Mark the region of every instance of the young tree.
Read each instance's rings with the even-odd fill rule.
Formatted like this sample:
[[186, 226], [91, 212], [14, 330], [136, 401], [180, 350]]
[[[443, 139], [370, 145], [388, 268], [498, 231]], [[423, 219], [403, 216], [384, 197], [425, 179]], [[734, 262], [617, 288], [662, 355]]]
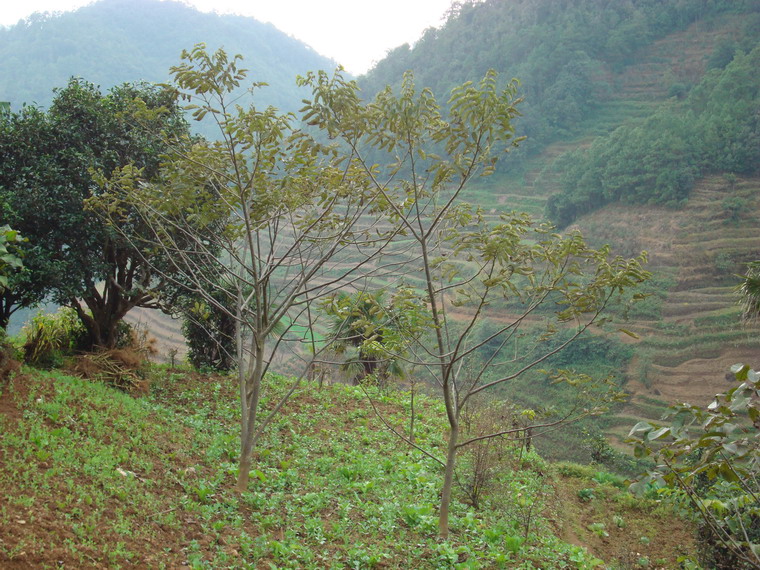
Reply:
[[[323, 104], [307, 106], [307, 120], [339, 138], [361, 157], [365, 172], [390, 209], [390, 221], [399, 226], [399, 238], [392, 253], [405, 259], [405, 274], [398, 281], [411, 287], [429, 319], [429, 335], [407, 334], [408, 365], [424, 370], [428, 380], [440, 390], [449, 426], [446, 457], [422, 449], [445, 468], [438, 525], [441, 536], [448, 536], [450, 502], [457, 455], [462, 448], [490, 438], [513, 434], [526, 428], [506, 425], [492, 433], [462, 439], [460, 415], [470, 399], [504, 385], [533, 369], [572, 342], [598, 320], [612, 296], [648, 278], [639, 259], [609, 258], [607, 248], [596, 250], [587, 246], [579, 235], [559, 236], [548, 226], [534, 224], [526, 214], [503, 214], [497, 222], [489, 221], [481, 209], [462, 201], [467, 188], [477, 177], [490, 174], [500, 153], [516, 143], [511, 122], [517, 114], [516, 84], [499, 87], [497, 75], [490, 71], [479, 84], [468, 83], [454, 89], [448, 102], [449, 114], [445, 118], [430, 91], [417, 92], [411, 75], [406, 76], [398, 96], [389, 87], [363, 108], [362, 139], [355, 138], [357, 120], [329, 101], [329, 80], [323, 73], [309, 78]], [[478, 338], [478, 325], [496, 306], [505, 318], [487, 338]], [[555, 425], [597, 410], [590, 400], [550, 425]], [[562, 343], [550, 343], [550, 339], [564, 327], [574, 331]], [[579, 384], [586, 379], [564, 372], [555, 379]], [[518, 341], [529, 331], [537, 342]]]
[[755, 261], [748, 264], [747, 271], [738, 287], [738, 291], [740, 296], [740, 303], [742, 307], [742, 318], [746, 321], [752, 321], [757, 319], [760, 315], [760, 261]]
[[[211, 54], [201, 45], [182, 53], [182, 64], [172, 68], [175, 87], [197, 119], [209, 118], [219, 127], [218, 141], [196, 140], [189, 144], [177, 144], [166, 159], [158, 183], [143, 179], [134, 168], [125, 168], [106, 182], [110, 192], [100, 209], [111, 217], [116, 228], [123, 226], [117, 213], [135, 210], [148, 231], [139, 238], [140, 248], [158, 251], [171, 267], [162, 275], [201, 300], [212, 310], [235, 321], [236, 357], [241, 405], [241, 440], [237, 489], [242, 492], [247, 488], [253, 449], [271, 420], [298, 386], [297, 381], [271, 411], [262, 416], [258, 407], [266, 387], [264, 379], [275, 355], [290, 347], [294, 356], [309, 360], [306, 350], [298, 350], [305, 341], [301, 331], [314, 329], [316, 316], [314, 301], [365, 279], [369, 273], [379, 271], [378, 254], [393, 232], [377, 220], [383, 206], [352, 151], [318, 143], [310, 135], [293, 127], [294, 116], [279, 114], [274, 108], [240, 107], [229, 94], [244, 80], [247, 71], [239, 68], [240, 56], [229, 58], [223, 49]], [[358, 120], [359, 103], [356, 86], [335, 75], [328, 102]], [[252, 92], [263, 85], [253, 83]]]
[[[160, 155], [165, 151], [164, 140], [188, 133], [187, 125], [169, 90], [149, 85], [122, 85], [103, 96], [95, 86], [73, 78], [66, 87], [58, 91], [48, 112], [27, 108], [0, 123], [0, 155], [4, 166], [0, 178], [0, 201], [5, 219], [30, 239], [27, 270], [12, 279], [2, 298], [3, 315], [7, 317], [18, 307], [34, 305], [47, 297], [55, 302], [74, 308], [88, 331], [90, 347], [112, 347], [116, 344], [118, 323], [134, 307], [157, 307], [152, 289], [160, 286], [155, 273], [131, 244], [85, 209], [85, 202], [100, 191], [93, 172], [108, 176], [116, 170], [129, 165], [140, 170], [147, 180], [157, 175]], [[124, 234], [142, 232], [136, 218], [125, 215], [122, 219]]]
[[341, 292], [329, 299], [323, 306], [323, 310], [332, 317], [328, 339], [333, 353], [344, 358], [340, 368], [352, 374], [352, 384], [357, 385], [370, 378], [382, 385], [391, 377], [401, 378], [406, 374], [398, 358], [392, 357], [391, 354], [403, 351], [403, 347], [397, 342], [399, 329], [402, 326], [395, 296], [390, 303], [386, 302], [385, 295], [382, 290], [375, 293], [357, 292], [353, 294]]

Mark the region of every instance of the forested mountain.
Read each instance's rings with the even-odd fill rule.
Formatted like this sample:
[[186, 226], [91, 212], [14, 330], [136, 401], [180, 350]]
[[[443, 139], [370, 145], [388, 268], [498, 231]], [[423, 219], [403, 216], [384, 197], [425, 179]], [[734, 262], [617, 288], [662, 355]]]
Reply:
[[[713, 67], [724, 67], [736, 52], [749, 52], [757, 44], [760, 25], [760, 3], [756, 0], [683, 0], [664, 2], [657, 0], [631, 0], [610, 2], [606, 0], [486, 0], [480, 1], [454, 2], [444, 25], [439, 29], [429, 28], [414, 46], [406, 44], [395, 49], [364, 78], [362, 84], [369, 93], [389, 84], [397, 84], [403, 71], [413, 70], [418, 84], [428, 86], [440, 97], [444, 97], [452, 87], [467, 80], [477, 80], [489, 68], [503, 73], [505, 79], [519, 78], [524, 101], [521, 106], [522, 117], [518, 131], [529, 138], [521, 146], [521, 154], [539, 152], [550, 142], [581, 135], [604, 102], [627, 96], [623, 79], [625, 70], [640, 60], [641, 52], [657, 40], [684, 29], [697, 22], [703, 22], [701, 33], [707, 36], [719, 17], [734, 14], [744, 15], [731, 36], [716, 46], [707, 63]], [[704, 65], [693, 61], [669, 74], [668, 83], [658, 88], [681, 95], [700, 80]]]
[[[726, 173], [753, 176], [760, 172], [760, 47], [756, 47], [748, 55], [738, 50], [724, 69], [717, 63], [687, 95], [678, 91], [672, 104], [664, 105], [646, 118], [629, 121], [608, 135], [597, 139], [589, 148], [566, 154], [554, 168], [563, 177], [563, 193], [551, 197], [547, 206], [547, 215], [557, 223], [565, 225], [575, 220], [577, 216], [611, 202], [663, 204], [671, 206], [683, 205], [697, 180], [706, 173]], [[683, 103], [677, 101], [679, 96], [687, 98]]]
[[179, 2], [151, 0], [102, 0], [73, 12], [43, 15], [37, 14], [10, 27], [0, 29], [0, 101], [10, 101], [15, 110], [25, 103], [35, 103], [45, 106], [52, 100], [52, 88], [65, 86], [71, 76], [81, 77], [106, 89], [124, 82], [138, 81], [163, 82], [168, 79], [170, 66], [178, 64], [180, 52], [202, 41], [212, 50], [223, 46], [228, 53], [245, 55], [245, 67], [251, 70], [250, 80], [267, 82], [270, 86], [261, 92], [261, 101], [288, 110], [296, 109], [301, 98], [295, 87], [295, 76], [310, 70], [335, 68], [334, 62], [320, 55], [299, 40], [288, 36], [271, 25], [247, 17], [201, 13]]

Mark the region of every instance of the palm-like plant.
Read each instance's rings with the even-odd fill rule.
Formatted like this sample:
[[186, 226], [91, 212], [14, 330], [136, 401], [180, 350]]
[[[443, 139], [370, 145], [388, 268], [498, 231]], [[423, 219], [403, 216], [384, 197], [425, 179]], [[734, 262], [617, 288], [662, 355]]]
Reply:
[[332, 344], [334, 353], [344, 358], [341, 368], [351, 374], [353, 384], [357, 385], [369, 378], [373, 378], [380, 383], [385, 383], [392, 377], [405, 377], [405, 372], [399, 360], [386, 345], [386, 338], [390, 332], [395, 332], [396, 322], [384, 299], [384, 292], [374, 293], [359, 292], [352, 295], [344, 292], [339, 293], [325, 305], [326, 312], [333, 317], [328, 338]]

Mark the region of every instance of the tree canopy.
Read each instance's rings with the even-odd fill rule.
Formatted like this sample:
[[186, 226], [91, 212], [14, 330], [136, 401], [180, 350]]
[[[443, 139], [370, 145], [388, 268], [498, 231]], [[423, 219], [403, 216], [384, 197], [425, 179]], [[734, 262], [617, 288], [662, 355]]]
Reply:
[[551, 220], [563, 226], [571, 222], [578, 216], [612, 202], [678, 205], [686, 200], [695, 180], [705, 173], [724, 172], [753, 176], [760, 172], [760, 79], [756, 71], [760, 63], [760, 46], [746, 54], [739, 52], [725, 68], [710, 70], [699, 84], [692, 89], [683, 104], [674, 104], [659, 110], [648, 118], [623, 125], [609, 135], [596, 139], [591, 146], [560, 157], [552, 168], [562, 173], [563, 191], [548, 200], [546, 213]]
[[[0, 152], [4, 166], [0, 179], [0, 201], [5, 219], [28, 238], [26, 271], [13, 276], [2, 296], [2, 312], [7, 318], [16, 308], [32, 306], [46, 298], [75, 309], [88, 330], [90, 346], [114, 346], [118, 323], [133, 306], [155, 306], [152, 290], [155, 275], [144, 262], [143, 254], [86, 209], [86, 201], [100, 191], [96, 178], [98, 174], [110, 175], [115, 169], [129, 165], [140, 169], [148, 180], [157, 174], [160, 156], [166, 149], [166, 139], [187, 135], [187, 125], [170, 91], [147, 85], [123, 85], [104, 95], [93, 84], [73, 78], [66, 87], [58, 90], [48, 112], [28, 106], [0, 123]], [[140, 233], [136, 220], [125, 218], [125, 231]]]

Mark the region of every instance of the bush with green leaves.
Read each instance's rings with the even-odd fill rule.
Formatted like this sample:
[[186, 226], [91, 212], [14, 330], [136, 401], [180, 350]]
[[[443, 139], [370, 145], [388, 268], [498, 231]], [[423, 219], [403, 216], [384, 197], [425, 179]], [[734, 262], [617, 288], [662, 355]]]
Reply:
[[51, 368], [60, 366], [66, 356], [71, 356], [82, 344], [86, 339], [87, 331], [73, 308], [61, 307], [54, 313], [48, 313], [40, 312], [24, 327], [23, 332], [26, 338], [24, 346], [24, 358], [27, 364], [43, 368]]
[[[26, 241], [18, 232], [6, 224], [0, 227], [0, 293], [4, 293], [9, 285], [9, 276], [20, 270], [23, 266], [22, 260], [23, 254], [20, 248], [20, 243]], [[4, 303], [0, 302], [0, 329], [4, 330], [8, 323], [8, 320], [12, 311]]]
[[24, 240], [17, 231], [13, 230], [7, 224], [0, 227], [0, 292], [8, 285], [7, 274], [12, 271], [22, 268], [21, 254], [18, 249], [18, 244]]
[[687, 501], [701, 525], [701, 533], [711, 547], [704, 555], [707, 563], [723, 568], [760, 568], [760, 419], [760, 373], [743, 364], [737, 364], [731, 368], [738, 383], [725, 393], [717, 395], [707, 407], [685, 404], [673, 406], [669, 425], [660, 425], [641, 421], [629, 432], [637, 457], [647, 456], [655, 461], [655, 466], [632, 486], [633, 491], [645, 492], [649, 489], [668, 486], [677, 490], [677, 494]]
[[[24, 361], [28, 364], [41, 368], [53, 368], [61, 366], [65, 358], [73, 355], [78, 352], [84, 352], [90, 349], [88, 332], [75, 309], [68, 307], [61, 307], [54, 313], [38, 312], [22, 330], [25, 340], [23, 347]], [[132, 327], [124, 321], [120, 321], [116, 329], [116, 348], [126, 348], [133, 342]]]
[[405, 338], [422, 335], [422, 330], [429, 325], [427, 314], [414, 304], [418, 302], [407, 288], [400, 287], [387, 299], [384, 291], [347, 293], [340, 292], [325, 299], [321, 308], [331, 319], [327, 340], [331, 343], [331, 351], [342, 360], [340, 368], [350, 374], [355, 385], [370, 381], [386, 388], [392, 379], [401, 379], [407, 377], [403, 364], [407, 356], [404, 344]]
[[[188, 358], [193, 367], [199, 370], [211, 370], [221, 372], [228, 372], [234, 367], [235, 355], [235, 321], [227, 310], [223, 310], [221, 306], [211, 305], [200, 298], [187, 303], [187, 307], [183, 311], [183, 318], [182, 331], [185, 337], [188, 349]], [[219, 298], [220, 304], [224, 300]]]
[[743, 319], [747, 321], [757, 319], [760, 314], [760, 261], [754, 261], [747, 264], [747, 269], [737, 289], [739, 293]]
[[9, 340], [4, 330], [0, 327], [0, 383], [4, 380], [7, 375], [17, 367], [17, 364], [14, 359], [14, 349]]

